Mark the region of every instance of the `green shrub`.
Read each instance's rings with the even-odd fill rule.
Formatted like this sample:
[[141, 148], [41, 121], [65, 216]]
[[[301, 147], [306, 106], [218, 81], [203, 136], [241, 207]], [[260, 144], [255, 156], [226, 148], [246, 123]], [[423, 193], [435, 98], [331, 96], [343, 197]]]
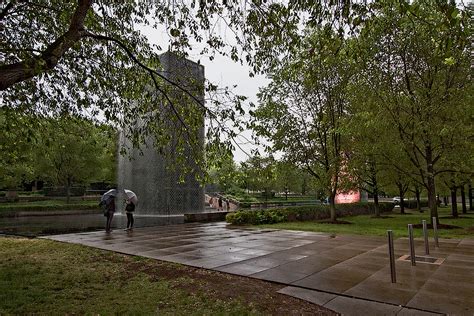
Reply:
[[[404, 204], [406, 208], [412, 209], [416, 209], [417, 208], [417, 204], [416, 200], [410, 200], [408, 201], [404, 200]], [[428, 200], [421, 200], [420, 203], [420, 207], [428, 207]]]
[[[226, 222], [236, 225], [243, 225], [250, 224], [252, 225], [276, 223], [288, 221], [303, 221], [318, 220], [330, 218], [330, 210], [329, 205], [322, 205], [305, 206], [262, 210], [240, 210], [236, 212], [228, 213], [226, 217]], [[355, 203], [351, 204], [341, 204], [336, 206], [337, 216], [361, 215], [374, 213], [374, 207], [373, 203]], [[393, 211], [394, 204], [392, 203], [379, 203], [380, 211], [381, 213]]]
[[[44, 189], [43, 187], [44, 194], [47, 196], [65, 196], [67, 195], [67, 191], [65, 187], [45, 187]], [[84, 187], [71, 187], [70, 190], [70, 196], [82, 196], [85, 194], [86, 188]]]

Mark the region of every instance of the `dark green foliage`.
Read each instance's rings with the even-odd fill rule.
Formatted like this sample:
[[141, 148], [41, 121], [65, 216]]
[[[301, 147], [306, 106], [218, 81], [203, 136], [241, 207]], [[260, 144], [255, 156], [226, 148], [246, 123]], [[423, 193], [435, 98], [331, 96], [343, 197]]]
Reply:
[[[65, 196], [67, 195], [66, 188], [64, 187], [46, 187], [42, 190], [44, 190], [44, 194], [47, 196]], [[82, 196], [85, 194], [86, 188], [81, 186], [82, 187], [71, 187], [70, 190], [70, 196]]]
[[[330, 218], [330, 210], [329, 205], [324, 205], [294, 207], [277, 209], [259, 210], [239, 210], [239, 211], [227, 214], [226, 221], [235, 225], [241, 225], [250, 224], [254, 225], [259, 224], [268, 224], [290, 221], [305, 221], [326, 219]], [[368, 214], [374, 213], [374, 205], [371, 203], [355, 203], [353, 204], [343, 204], [337, 205], [337, 216], [346, 216]], [[381, 212], [391, 212], [394, 206], [394, 203], [380, 203], [379, 206]]]
[[[408, 201], [404, 200], [404, 204], [406, 208], [411, 209], [415, 209], [417, 208], [417, 204], [416, 200], [412, 200]], [[420, 208], [427, 207], [429, 207], [428, 200], [421, 200], [420, 203]]]

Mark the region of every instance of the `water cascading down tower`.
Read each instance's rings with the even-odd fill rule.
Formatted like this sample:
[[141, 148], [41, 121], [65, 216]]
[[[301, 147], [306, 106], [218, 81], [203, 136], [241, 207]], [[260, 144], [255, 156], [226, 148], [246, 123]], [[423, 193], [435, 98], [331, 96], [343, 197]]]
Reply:
[[[160, 149], [163, 153], [163, 148], [159, 149], [154, 146], [152, 138], [148, 137], [145, 142], [148, 145], [143, 145], [138, 149], [132, 149], [129, 155], [118, 155], [118, 171], [117, 184], [119, 189], [127, 188], [133, 191], [137, 194], [139, 201], [136, 210], [136, 215], [145, 215], [173, 216], [191, 213], [204, 212], [204, 189], [196, 179], [195, 173], [185, 173], [182, 168], [175, 166], [177, 155], [191, 155], [191, 148], [186, 148], [178, 153], [174, 148], [178, 139], [174, 139], [166, 150], [171, 153], [171, 157], [160, 154]], [[173, 82], [177, 83], [191, 93], [200, 103], [204, 105], [204, 66], [178, 56], [170, 51], [160, 55], [161, 74]], [[196, 131], [198, 142], [203, 148], [204, 136], [204, 112], [202, 112], [201, 125]], [[160, 123], [170, 130], [172, 138], [187, 137], [181, 133], [179, 135], [174, 132], [175, 123], [165, 121]], [[132, 147], [129, 139], [121, 132], [119, 139], [119, 146]], [[157, 90], [157, 109], [165, 111], [164, 99]], [[190, 108], [199, 106], [195, 100], [191, 100], [188, 95], [185, 106]], [[184, 94], [179, 89], [175, 89], [174, 95]]]

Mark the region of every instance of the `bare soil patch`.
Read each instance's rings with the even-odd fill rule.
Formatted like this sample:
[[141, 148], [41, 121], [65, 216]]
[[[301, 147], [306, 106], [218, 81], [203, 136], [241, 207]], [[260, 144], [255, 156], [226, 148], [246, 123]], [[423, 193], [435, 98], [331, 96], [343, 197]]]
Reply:
[[[283, 286], [279, 284], [228, 274], [210, 270], [197, 268], [150, 259], [145, 259], [141, 260], [136, 257], [125, 255], [121, 255], [126, 265], [126, 271], [123, 275], [124, 282], [138, 273], [144, 273], [149, 276], [151, 280], [158, 280], [160, 279], [169, 281], [176, 287], [192, 296], [205, 294], [209, 297], [226, 301], [237, 298], [253, 306], [264, 314], [275, 315], [337, 315], [337, 313], [325, 308], [300, 299], [277, 293]], [[115, 256], [111, 258], [108, 256], [100, 260], [117, 260]]]

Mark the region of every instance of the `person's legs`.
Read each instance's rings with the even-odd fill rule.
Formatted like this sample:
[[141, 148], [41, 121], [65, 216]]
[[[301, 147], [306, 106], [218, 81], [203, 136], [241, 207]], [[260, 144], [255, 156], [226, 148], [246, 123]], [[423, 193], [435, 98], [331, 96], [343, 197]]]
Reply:
[[111, 225], [114, 213], [110, 212], [109, 213], [107, 219], [107, 224], [106, 231], [111, 231], [112, 229], [111, 230]]
[[132, 215], [131, 213], [126, 213], [127, 217], [127, 229], [131, 228], [133, 222]]
[[106, 221], [106, 232], [109, 232], [110, 230], [110, 212], [107, 212]]
[[130, 213], [130, 229], [133, 229], [134, 221], [133, 213]]

